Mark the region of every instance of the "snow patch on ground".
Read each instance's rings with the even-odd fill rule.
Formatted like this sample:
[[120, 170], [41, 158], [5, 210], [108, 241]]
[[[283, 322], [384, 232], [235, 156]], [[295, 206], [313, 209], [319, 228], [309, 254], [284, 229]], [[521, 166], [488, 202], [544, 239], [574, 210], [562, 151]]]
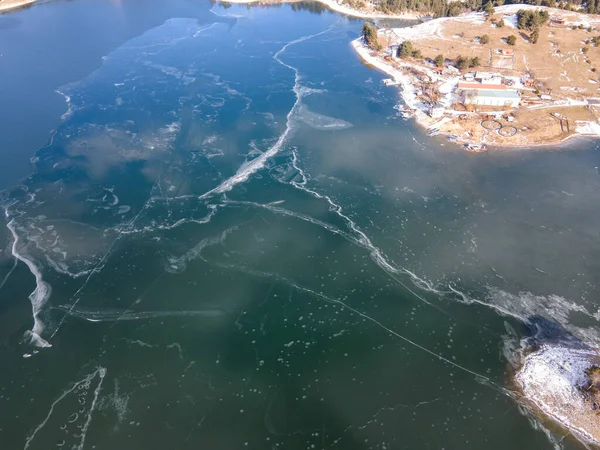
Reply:
[[450, 18], [439, 18], [416, 25], [410, 27], [394, 28], [393, 33], [397, 36], [400, 41], [410, 40], [411, 41], [417, 41], [421, 39], [426, 39], [435, 36], [442, 39], [445, 39], [441, 32], [443, 24]]
[[440, 103], [446, 108], [450, 108], [454, 102], [455, 98], [454, 92], [458, 84], [460, 77], [454, 77], [447, 80], [439, 86], [439, 92], [444, 96], [440, 99]]
[[580, 134], [589, 135], [600, 135], [600, 124], [595, 122], [587, 121], [578, 121], [576, 124], [576, 132]]
[[512, 14], [510, 15], [505, 15], [503, 19], [505, 25], [508, 27], [516, 29], [518, 23], [517, 16], [516, 14]]
[[592, 434], [595, 427], [589, 419], [595, 415], [586, 404], [578, 387], [586, 383], [585, 370], [595, 363], [598, 359], [598, 353], [590, 349], [584, 348], [580, 349], [558, 346], [544, 346], [539, 350], [527, 356], [521, 369], [515, 379], [522, 389], [525, 396], [546, 414], [562, 424], [587, 441], [599, 443]]

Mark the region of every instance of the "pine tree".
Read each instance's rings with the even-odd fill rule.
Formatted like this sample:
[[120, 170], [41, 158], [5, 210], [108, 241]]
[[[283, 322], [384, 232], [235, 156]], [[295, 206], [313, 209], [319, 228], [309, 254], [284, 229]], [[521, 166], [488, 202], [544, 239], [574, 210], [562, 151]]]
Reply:
[[407, 58], [412, 56], [415, 51], [415, 50], [411, 42], [412, 41], [406, 41], [402, 42], [398, 48], [397, 52], [397, 56], [400, 58]]
[[435, 63], [437, 67], [441, 68], [444, 67], [445, 59], [443, 55], [441, 54], [440, 54], [435, 57], [434, 62]]
[[361, 33], [364, 43], [373, 49], [380, 50], [381, 46], [378, 40], [376, 28], [368, 22], [365, 22], [362, 28]]

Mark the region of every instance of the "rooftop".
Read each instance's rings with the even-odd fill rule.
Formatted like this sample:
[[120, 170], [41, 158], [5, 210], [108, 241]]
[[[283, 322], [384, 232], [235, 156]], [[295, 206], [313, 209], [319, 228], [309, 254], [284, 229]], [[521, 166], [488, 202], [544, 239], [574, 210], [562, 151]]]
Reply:
[[485, 90], [506, 90], [507, 88], [505, 85], [497, 84], [473, 83], [463, 82], [458, 82], [458, 88], [461, 89]]
[[486, 97], [497, 98], [516, 99], [520, 98], [518, 91], [508, 90], [471, 90], [476, 97]]

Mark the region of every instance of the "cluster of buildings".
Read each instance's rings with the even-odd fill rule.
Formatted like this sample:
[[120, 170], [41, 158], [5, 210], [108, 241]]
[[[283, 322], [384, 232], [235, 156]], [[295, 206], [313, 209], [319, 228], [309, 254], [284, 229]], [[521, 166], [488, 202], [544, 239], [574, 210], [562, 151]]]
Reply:
[[520, 102], [520, 95], [518, 91], [504, 84], [501, 76], [484, 72], [477, 72], [475, 73], [469, 73], [464, 76], [464, 81], [459, 82], [457, 88], [457, 100], [465, 105], [505, 107], [514, 108], [518, 107]]

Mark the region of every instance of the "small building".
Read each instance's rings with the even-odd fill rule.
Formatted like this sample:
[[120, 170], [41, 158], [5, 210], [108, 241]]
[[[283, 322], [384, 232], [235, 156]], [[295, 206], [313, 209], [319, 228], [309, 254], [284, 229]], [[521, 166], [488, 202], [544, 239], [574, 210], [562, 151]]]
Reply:
[[516, 107], [518, 107], [520, 102], [520, 96], [518, 92], [513, 90], [501, 89], [494, 90], [490, 89], [467, 89], [463, 91], [464, 101], [465, 104], [470, 104], [480, 106]]
[[399, 46], [397, 45], [391, 45], [389, 48], [389, 54], [393, 59], [397, 59], [397, 54]]
[[559, 16], [555, 16], [550, 19], [550, 26], [561, 26], [565, 25], [565, 20], [564, 18]]

